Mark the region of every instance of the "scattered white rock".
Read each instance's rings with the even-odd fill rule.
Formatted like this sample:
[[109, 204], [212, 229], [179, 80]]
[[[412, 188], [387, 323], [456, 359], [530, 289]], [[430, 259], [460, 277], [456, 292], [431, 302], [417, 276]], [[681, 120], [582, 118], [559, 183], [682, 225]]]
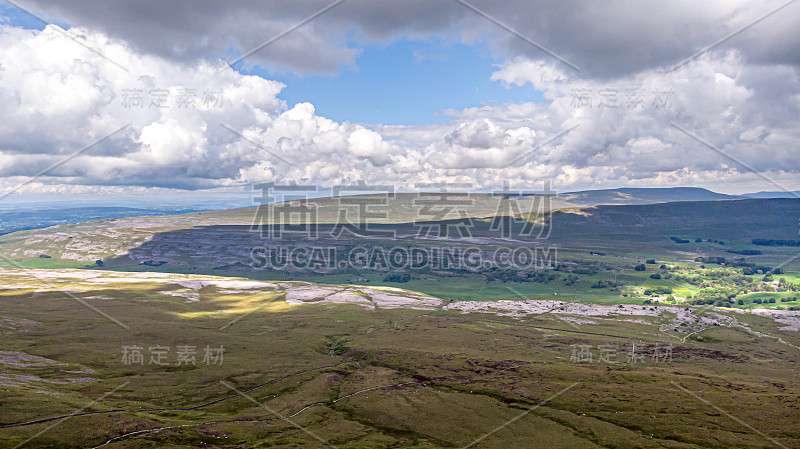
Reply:
[[62, 365], [64, 364], [54, 360], [43, 357], [28, 354], [14, 351], [0, 351], [0, 365], [7, 367], [23, 368], [32, 367], [40, 367]]
[[387, 309], [394, 308], [406, 308], [424, 310], [434, 310], [441, 305], [442, 301], [440, 299], [418, 293], [406, 291], [399, 289], [393, 289], [386, 291], [381, 291], [387, 289], [369, 288], [363, 288], [359, 290], [367, 295], [378, 308], [383, 308]]
[[175, 290], [161, 291], [160, 293], [172, 296], [185, 298], [189, 301], [186, 302], [195, 302], [199, 301], [199, 293], [193, 290], [187, 289], [182, 289], [180, 290]]
[[20, 332], [25, 333], [29, 332], [33, 329], [38, 328], [43, 324], [36, 321], [23, 318], [7, 318], [0, 318], [0, 329], [6, 329], [10, 330], [14, 332]]
[[778, 330], [800, 332], [800, 311], [795, 311], [771, 309], [753, 309], [751, 313], [758, 315], [771, 318], [777, 322], [787, 326], [779, 328]]
[[347, 304], [354, 304], [371, 309], [380, 308], [406, 308], [428, 310], [434, 310], [441, 304], [442, 300], [430, 296], [391, 287], [381, 288], [367, 287], [350, 285], [341, 287], [308, 285], [300, 286], [294, 286], [290, 284], [285, 287], [286, 294], [285, 299], [290, 304], [326, 303]]

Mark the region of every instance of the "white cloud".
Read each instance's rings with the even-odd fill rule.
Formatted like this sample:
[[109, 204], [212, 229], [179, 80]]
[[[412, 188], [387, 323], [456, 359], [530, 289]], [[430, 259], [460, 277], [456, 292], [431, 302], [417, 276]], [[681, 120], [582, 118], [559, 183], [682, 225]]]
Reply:
[[[579, 171], [596, 171], [599, 178], [613, 185], [629, 180], [651, 179], [655, 182], [665, 182], [664, 173], [674, 173], [669, 182], [680, 183], [682, 176], [690, 185], [693, 173], [720, 170], [719, 176], [727, 176], [728, 166], [744, 173], [749, 170], [733, 161], [740, 161], [753, 169], [778, 173], [782, 171], [795, 172], [800, 160], [800, 131], [795, 120], [787, 121], [785, 117], [800, 114], [800, 103], [792, 93], [800, 89], [800, 80], [797, 69], [782, 65], [766, 66], [747, 65], [738, 52], [731, 51], [723, 56], [706, 55], [673, 72], [658, 69], [646, 70], [629, 76], [606, 80], [579, 79], [554, 64], [518, 58], [507, 62], [493, 75], [493, 79], [506, 84], [523, 85], [529, 84], [543, 91], [550, 103], [478, 108], [459, 112], [462, 120], [491, 119], [501, 123], [504, 118], [516, 123], [533, 123], [541, 136], [538, 143], [574, 124], [581, 125], [557, 142], [531, 155], [532, 160], [543, 163], [563, 165], [566, 181], [579, 183]], [[728, 159], [676, 129], [671, 123], [675, 123], [725, 152]], [[782, 74], [776, 95], [774, 83], [764, 82], [774, 78], [776, 73]], [[768, 114], [777, 108], [782, 114]]]
[[[45, 0], [28, 0], [26, 4], [40, 14], [88, 27], [131, 43], [138, 52], [158, 55], [176, 61], [216, 60], [219, 56], [230, 60], [267, 42], [272, 43], [248, 57], [246, 64], [258, 64], [270, 69], [288, 69], [296, 73], [332, 73], [357, 63], [358, 44], [370, 42], [389, 42], [404, 35], [412, 39], [438, 39], [445, 42], [488, 43], [501, 59], [520, 57], [556, 62], [553, 57], [457, 2], [433, 2], [426, 0], [347, 0], [274, 42], [270, 40], [333, 3], [328, 0], [310, 0], [301, 2], [230, 0], [223, 2], [212, 0], [116, 0], [112, 8], [103, 0], [86, 0], [79, 2], [56, 2]], [[736, 49], [754, 63], [800, 64], [800, 35], [796, 32], [800, 5], [792, 4], [778, 10], [787, 1], [708, 0], [701, 2], [690, 0], [657, 1], [647, 0], [600, 2], [556, 2], [545, 0], [508, 0], [501, 2], [474, 0], [472, 4], [520, 33], [580, 67], [582, 73], [594, 77], [612, 78], [674, 64], [771, 12], [777, 11], [766, 19], [723, 43], [721, 49]]]
[[389, 159], [387, 154], [390, 149], [390, 145], [386, 143], [378, 133], [367, 129], [360, 129], [351, 133], [348, 139], [348, 149], [351, 154], [361, 157], [370, 159], [376, 165], [381, 165], [387, 163]]
[[[420, 126], [377, 126], [373, 129], [347, 122], [340, 123], [318, 115], [310, 102], [288, 107], [278, 96], [284, 84], [227, 70], [221, 62], [184, 62], [144, 53], [129, 44], [96, 32], [73, 28], [68, 32], [129, 69], [129, 73], [66, 38], [51, 26], [39, 33], [8, 27], [0, 28], [0, 51], [6, 56], [0, 71], [0, 170], [5, 188], [21, 182], [126, 123], [132, 126], [53, 171], [30, 189], [83, 189], [87, 186], [140, 186], [162, 188], [221, 188], [275, 180], [294, 180], [329, 185], [360, 180], [409, 188], [421, 182], [469, 182], [480, 188], [497, 188], [507, 179], [515, 186], [537, 187], [547, 178], [560, 190], [594, 187], [669, 185], [743, 186], [758, 180], [758, 189], [773, 189], [744, 169], [672, 127], [674, 121], [735, 158], [793, 188], [800, 161], [800, 135], [795, 118], [800, 114], [800, 78], [796, 67], [783, 64], [750, 64], [738, 50], [706, 55], [672, 72], [655, 67], [604, 79], [579, 78], [557, 62], [520, 57], [509, 60], [491, 77], [498, 82], [543, 90], [547, 103], [514, 103], [446, 112], [455, 118], [448, 123]], [[575, 124], [580, 126], [547, 145], [541, 145]], [[164, 91], [165, 108], [150, 104]], [[180, 104], [191, 91], [194, 104]], [[244, 139], [222, 126], [221, 122], [244, 135]]]
[[[180, 65], [160, 57], [138, 54], [126, 44], [86, 30], [71, 29], [69, 33], [129, 69], [129, 73], [62, 35], [53, 24], [40, 33], [4, 27], [0, 30], [0, 49], [6, 57], [0, 69], [0, 98], [6, 100], [0, 114], [0, 176], [32, 176], [127, 123], [132, 126], [49, 173], [52, 178], [69, 178], [70, 184], [139, 185], [190, 188], [203, 188], [261, 181], [266, 176], [307, 174], [310, 162], [366, 167], [388, 163], [395, 146], [378, 134], [359, 125], [336, 122], [316, 115], [313, 105], [304, 102], [289, 109], [277, 96], [284, 86], [277, 82], [220, 69], [225, 66], [202, 63]], [[330, 169], [311, 170], [311, 175], [330, 181], [339, 175]]]

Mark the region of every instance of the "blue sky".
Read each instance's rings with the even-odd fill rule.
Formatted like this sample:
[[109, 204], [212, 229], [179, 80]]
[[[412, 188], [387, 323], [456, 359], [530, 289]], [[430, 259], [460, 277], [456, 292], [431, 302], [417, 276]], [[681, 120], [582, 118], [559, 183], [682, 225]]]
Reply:
[[416, 125], [447, 122], [450, 118], [439, 113], [446, 109], [460, 109], [513, 102], [544, 102], [542, 95], [530, 86], [506, 88], [498, 82], [490, 81], [491, 74], [498, 69], [499, 60], [494, 59], [487, 48], [457, 44], [443, 44], [435, 40], [419, 41], [400, 39], [388, 45], [373, 44], [359, 47], [360, 53], [356, 68], [343, 68], [335, 75], [315, 75], [302, 77], [284, 73], [272, 73], [259, 68], [246, 72], [282, 82], [287, 86], [280, 96], [285, 99], [290, 107], [299, 102], [310, 102], [315, 105], [318, 114], [334, 120], [391, 125]]
[[[28, 13], [10, 5], [4, 3], [0, 3], [0, 19], [3, 22], [13, 26], [29, 29], [35, 29], [40, 30], [44, 29], [45, 25], [42, 21], [32, 16]], [[51, 23], [56, 23], [65, 28], [66, 24], [55, 22]]]

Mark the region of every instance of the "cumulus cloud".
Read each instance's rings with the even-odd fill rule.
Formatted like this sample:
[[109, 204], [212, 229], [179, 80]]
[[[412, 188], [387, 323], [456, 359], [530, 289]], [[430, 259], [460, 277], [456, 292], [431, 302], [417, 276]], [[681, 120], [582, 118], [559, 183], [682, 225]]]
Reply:
[[[122, 126], [131, 126], [48, 173], [52, 177], [79, 184], [136, 185], [188, 188], [214, 187], [262, 180], [281, 175], [303, 174], [329, 182], [341, 176], [334, 170], [313, 167], [309, 162], [330, 162], [331, 166], [368, 167], [387, 164], [396, 146], [364, 126], [336, 122], [316, 115], [313, 105], [304, 102], [289, 108], [277, 96], [284, 86], [277, 82], [240, 74], [209, 63], [181, 64], [156, 56], [139, 54], [125, 43], [97, 33], [72, 28], [69, 33], [96, 51], [90, 51], [67, 38], [52, 24], [42, 32], [3, 27], [0, 31], [0, 48], [5, 57], [0, 70], [0, 93], [4, 106], [0, 112], [0, 177], [32, 176]], [[128, 72], [104, 59], [99, 53], [113, 56]]]
[[[514, 186], [535, 187], [548, 178], [560, 189], [638, 185], [702, 185], [730, 190], [721, 184], [742, 185], [757, 179], [736, 160], [793, 188], [800, 160], [800, 133], [796, 120], [800, 113], [800, 75], [790, 56], [753, 58], [758, 39], [744, 34], [737, 38], [749, 44], [705, 54], [671, 72], [665, 64], [678, 56], [658, 46], [636, 68], [631, 61], [593, 75], [578, 74], [559, 62], [526, 49], [502, 64], [491, 78], [498, 83], [528, 87], [543, 92], [545, 103], [516, 103], [448, 111], [451, 122], [419, 126], [366, 126], [321, 117], [310, 102], [287, 106], [279, 97], [284, 84], [232, 71], [201, 44], [196, 48], [176, 38], [174, 48], [160, 48], [154, 33], [122, 29], [107, 33], [74, 27], [66, 31], [95, 52], [73, 42], [52, 24], [41, 32], [8, 27], [0, 28], [0, 102], [0, 176], [6, 186], [33, 176], [125, 124], [130, 126], [57, 168], [40, 180], [55, 191], [65, 186], [137, 186], [186, 189], [221, 188], [277, 180], [333, 184], [363, 181], [409, 188], [419, 183], [442, 182], [472, 183], [477, 188], [495, 188], [510, 180]], [[399, 17], [422, 9], [419, 3], [397, 17], [381, 17], [382, 26], [367, 23], [365, 18], [383, 14], [379, 7], [353, 2], [359, 13], [347, 19], [360, 24], [357, 33], [369, 39], [390, 38], [394, 29], [424, 35], [467, 24], [459, 33], [482, 29], [451, 5], [444, 25], [441, 17], [427, 17], [403, 29]], [[681, 51], [690, 50], [708, 36], [742, 23], [745, 6], [731, 2], [722, 7], [701, 6], [698, 14], [707, 18], [726, 10], [726, 19], [712, 32], [692, 31], [676, 40]], [[626, 32], [623, 25], [586, 45], [609, 45]], [[635, 57], [639, 43], [633, 39], [617, 51], [621, 59]], [[296, 16], [296, 7], [285, 3], [273, 11], [275, 18]], [[674, 123], [719, 149], [724, 156], [673, 127]], [[651, 19], [643, 22], [657, 34], [667, 32]], [[565, 10], [574, 26], [589, 22]], [[519, 44], [497, 38], [496, 44], [508, 50]], [[113, 25], [115, 10], [97, 28]], [[68, 17], [82, 18], [83, 2]], [[227, 9], [216, 18], [230, 25]], [[151, 23], [133, 13], [131, 23]], [[779, 26], [773, 38], [787, 40]], [[318, 46], [338, 45], [335, 38]], [[632, 14], [644, 14], [638, 5]], [[28, 187], [45, 190], [40, 183]]]
[[[550, 104], [529, 106], [528, 116], [545, 116], [552, 124], [579, 123], [580, 127], [569, 133], [549, 156], [564, 163], [580, 167], [618, 165], [626, 167], [626, 176], [637, 178], [652, 176], [653, 172], [667, 172], [684, 168], [696, 170], [713, 170], [728, 166], [744, 172], [751, 168], [760, 171], [794, 171], [799, 159], [800, 132], [794, 119], [800, 112], [800, 102], [795, 94], [800, 88], [800, 77], [795, 66], [746, 64], [739, 52], [731, 51], [720, 57], [705, 56], [675, 71], [647, 70], [629, 76], [608, 80], [575, 79], [548, 63], [519, 59], [511, 60], [493, 75], [493, 79], [509, 84], [524, 85], [528, 83], [543, 91]], [[473, 117], [513, 115], [520, 106], [516, 105], [504, 115], [503, 110], [474, 110], [463, 112]], [[717, 148], [718, 152], [682, 132], [679, 127]]]
[[[611, 79], [582, 79], [554, 62], [518, 57], [506, 62], [492, 75], [495, 81], [509, 85], [529, 86], [542, 92], [547, 103], [518, 103], [446, 111], [455, 119], [450, 123], [417, 127], [380, 127], [382, 134], [400, 139], [417, 138], [424, 143], [423, 158], [427, 176], [453, 180], [464, 177], [481, 186], [499, 185], [504, 179], [525, 186], [547, 178], [563, 189], [596, 187], [702, 185], [726, 191], [745, 192], [748, 181], [753, 189], [797, 188], [796, 174], [800, 161], [800, 134], [796, 119], [800, 114], [800, 74], [795, 66], [783, 64], [751, 64], [738, 50], [704, 55], [674, 71], [657, 68]], [[752, 172], [756, 171], [779, 184], [772, 184]]]
[[[470, 1], [474, 6], [527, 37], [529, 41], [521, 39], [457, 2], [432, 2], [424, 0], [348, 0], [331, 8], [315, 19], [250, 56], [247, 62], [273, 69], [288, 68], [296, 73], [333, 72], [356, 63], [358, 51], [351, 42], [387, 42], [402, 36], [420, 39], [435, 37], [452, 41], [489, 43], [501, 58], [523, 57], [551, 61], [556, 61], [532, 41], [578, 66], [583, 74], [592, 77], [614, 77], [678, 63], [698, 51], [772, 13], [768, 18], [720, 45], [721, 50], [737, 49], [747, 59], [757, 63], [797, 65], [800, 61], [800, 35], [796, 33], [800, 4], [786, 5], [785, 0], [750, 1], [742, 0], [674, 1], [666, 2], [654, 0], [592, 2], [555, 2], [544, 0]], [[269, 41], [316, 12], [334, 4], [332, 0], [311, 0], [302, 2], [233, 0], [222, 2], [211, 0], [175, 0], [168, 2], [153, 0], [117, 0], [112, 5], [102, 0], [89, 0], [69, 3], [40, 0], [29, 0], [26, 4], [36, 12], [100, 31], [130, 43], [139, 51], [181, 61], [232, 59]]]

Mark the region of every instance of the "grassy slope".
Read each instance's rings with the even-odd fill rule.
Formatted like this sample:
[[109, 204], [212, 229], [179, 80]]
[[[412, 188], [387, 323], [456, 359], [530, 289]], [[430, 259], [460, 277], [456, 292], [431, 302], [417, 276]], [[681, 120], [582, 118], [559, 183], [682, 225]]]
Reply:
[[[370, 311], [353, 306], [306, 305], [290, 307], [278, 296], [239, 295], [204, 286], [198, 303], [158, 293], [164, 286], [143, 284], [136, 288], [112, 283], [78, 295], [90, 304], [129, 326], [126, 331], [66, 296], [23, 289], [1, 291], [2, 318], [26, 319], [41, 323], [24, 333], [3, 328], [4, 350], [23, 352], [67, 363], [61, 366], [5, 369], [3, 374], [35, 375], [50, 380], [92, 376], [98, 381], [60, 384], [37, 382], [23, 388], [0, 387], [0, 423], [11, 423], [81, 410], [178, 406], [210, 401], [232, 393], [224, 383], [244, 390], [290, 373], [342, 362], [338, 367], [318, 369], [280, 381], [248, 394], [264, 408], [242, 397], [193, 411], [102, 415], [72, 418], [36, 437], [31, 446], [92, 447], [127, 432], [170, 426], [187, 426], [114, 443], [108, 447], [325, 447], [314, 437], [282, 421], [223, 423], [218, 421], [267, 420], [294, 414], [309, 404], [318, 404], [291, 419], [315, 435], [339, 447], [461, 447], [548, 399], [552, 399], [481, 442], [478, 447], [654, 447], [770, 447], [771, 441], [718, 411], [722, 409], [788, 448], [800, 445], [796, 350], [767, 337], [759, 338], [735, 328], [713, 327], [683, 344], [653, 324], [606, 320], [574, 327], [546, 315], [520, 320], [478, 314], [465, 315], [397, 309]], [[226, 346], [223, 365], [187, 367], [125, 366], [120, 361], [122, 345], [175, 346], [181, 344]], [[673, 362], [655, 363], [649, 356], [640, 364], [623, 363], [629, 343], [655, 344], [645, 340], [674, 342]], [[596, 363], [586, 364], [571, 363], [572, 346], [620, 345], [619, 363]], [[13, 447], [52, 424], [0, 430], [0, 447]], [[756, 330], [800, 344], [795, 333], [780, 332], [773, 322], [756, 316], [739, 315]], [[347, 352], [332, 357], [329, 350], [337, 344]], [[710, 407], [680, 387], [715, 405]], [[618, 335], [614, 337], [580, 333], [576, 331]], [[92, 374], [69, 374], [90, 368]], [[81, 282], [63, 288], [82, 289]], [[3, 278], [5, 287], [14, 286], [9, 278]]]
[[[18, 232], [0, 236], [0, 242], [7, 256], [18, 261], [44, 253], [57, 258], [74, 259], [91, 262], [93, 258], [104, 258], [124, 253], [125, 248], [119, 244], [138, 245], [158, 233], [198, 226], [231, 225], [248, 226], [252, 224], [257, 212], [255, 207], [220, 211], [211, 211], [168, 216], [93, 220], [89, 222], [54, 226], [43, 229]], [[675, 195], [676, 189], [642, 189], [633, 193], [620, 191], [582, 192], [559, 196], [549, 205], [553, 210], [575, 210], [600, 204], [649, 204], [678, 199], [686, 194]], [[397, 194], [384, 205], [372, 206], [374, 211], [385, 213], [387, 218], [376, 222], [391, 223], [402, 223], [430, 219], [430, 217], [418, 215], [417, 210], [421, 207], [417, 200], [429, 200], [437, 198], [426, 196], [418, 197], [413, 194]], [[469, 205], [465, 206], [463, 212], [469, 217], [486, 217], [501, 214], [508, 210], [508, 200], [485, 194], [471, 194]], [[340, 202], [336, 197], [308, 200], [316, 212], [315, 219], [320, 223], [333, 223], [337, 221]], [[710, 192], [699, 194], [694, 193], [686, 198], [705, 198], [709, 199], [726, 198]], [[519, 200], [518, 206], [521, 211], [530, 210], [531, 198]], [[460, 207], [443, 218], [458, 218]]]
[[[768, 337], [758, 337], [735, 328], [713, 327], [683, 343], [658, 329], [658, 321], [647, 324], [605, 319], [576, 328], [548, 315], [519, 320], [494, 316], [400, 310], [369, 311], [353, 306], [311, 305], [288, 307], [279, 295], [239, 295], [206, 286], [197, 303], [159, 293], [160, 287], [108, 284], [79, 298], [131, 327], [126, 332], [68, 296], [25, 289], [0, 291], [1, 319], [28, 319], [42, 324], [23, 332], [1, 326], [4, 351], [20, 351], [66, 363], [55, 367], [5, 368], [0, 377], [35, 375], [42, 379], [23, 387], [0, 387], [0, 421], [8, 423], [72, 412], [77, 409], [141, 408], [196, 404], [232, 393], [221, 381], [242, 390], [297, 371], [343, 362], [335, 368], [325, 368], [294, 376], [253, 392], [251, 396], [282, 415], [294, 414], [307, 405], [318, 404], [291, 419], [338, 447], [461, 447], [575, 383], [573, 387], [480, 443], [483, 447], [774, 447], [760, 432], [788, 447], [800, 446], [797, 379], [797, 350], [769, 336], [781, 336], [788, 344], [800, 345], [796, 333], [779, 331], [775, 323], [754, 315], [734, 315]], [[566, 213], [552, 235], [562, 255], [621, 267], [649, 257], [688, 267], [696, 254], [725, 255], [725, 248], [762, 249], [766, 254], [748, 258], [765, 264], [788, 259], [795, 248], [753, 248], [746, 240], [752, 237], [792, 238], [798, 215], [792, 200], [769, 203], [686, 203], [679, 205], [592, 208], [589, 218]], [[270, 420], [276, 415], [243, 397], [188, 412], [133, 413], [72, 418], [35, 439], [30, 446], [91, 447], [128, 432], [170, 426], [185, 426], [115, 443], [108, 447], [285, 446], [324, 447], [317, 439], [281, 421], [222, 423], [216, 421]], [[156, 233], [172, 233], [199, 223], [250, 220], [242, 210], [209, 220], [195, 216], [105, 221], [14, 234], [0, 238], [4, 249], [71, 250], [70, 243], [34, 242], [43, 235], [68, 234], [110, 246], [123, 242], [140, 242]], [[570, 289], [561, 284], [485, 283], [478, 279], [413, 280], [401, 286], [449, 299], [557, 299], [603, 302], [620, 301], [619, 293], [589, 289], [588, 285], [611, 274], [586, 275]], [[225, 363], [221, 366], [172, 367], [126, 366], [119, 362], [123, 345], [225, 345]], [[569, 362], [573, 345], [619, 345], [624, 351], [633, 339], [674, 341], [676, 347], [673, 364], [579, 363]], [[255, 277], [340, 283], [353, 276], [273, 273], [244, 273]], [[51, 425], [0, 430], [0, 447], [13, 447]], [[84, 263], [29, 255], [17, 258], [28, 266], [60, 268]], [[670, 285], [667, 281], [650, 280], [647, 273], [617, 270], [618, 279], [637, 285]], [[671, 235], [729, 240], [725, 247], [706, 242], [680, 245], [667, 239]], [[169, 267], [118, 266], [122, 269], [168, 271]], [[75, 376], [99, 379], [91, 382], [68, 382]], [[348, 350], [340, 356], [329, 355], [333, 346]], [[372, 274], [370, 285], [380, 282], [381, 274]], [[245, 317], [232, 326], [220, 329], [239, 316]], [[601, 250], [605, 255], [589, 256], [589, 250]], [[686, 388], [713, 406], [679, 389]], [[793, 273], [786, 276], [791, 283], [799, 281]], [[410, 382], [400, 387], [372, 388]], [[738, 422], [718, 410], [735, 415]]]
[[[514, 288], [525, 297], [544, 299], [557, 294], [584, 301], [620, 301], [619, 294], [601, 289], [591, 291], [587, 285], [619, 275], [626, 285], [669, 286], [684, 296], [690, 296], [692, 287], [679, 282], [649, 280], [648, 273], [635, 273], [630, 270], [634, 264], [655, 256], [661, 263], [686, 264], [699, 255], [739, 258], [726, 250], [758, 249], [764, 254], [745, 257], [752, 263], [774, 266], [796, 257], [797, 247], [759, 247], [749, 243], [752, 238], [793, 238], [800, 215], [800, 201], [788, 199], [672, 203], [655, 205], [603, 206], [585, 209], [586, 215], [558, 212], [550, 220], [552, 231], [549, 238], [540, 242], [557, 247], [559, 261], [600, 262], [613, 270], [585, 276], [575, 286], [528, 284]], [[17, 233], [0, 237], [0, 246], [4, 254], [23, 266], [39, 268], [80, 267], [103, 257], [108, 268], [126, 271], [153, 270], [157, 271], [245, 276], [261, 279], [300, 279], [329, 283], [344, 282], [356, 277], [368, 277], [371, 284], [397, 285], [383, 282], [382, 273], [323, 274], [237, 271], [223, 267], [229, 264], [249, 264], [249, 249], [266, 243], [245, 225], [191, 227], [194, 223], [237, 223], [248, 219], [250, 213], [242, 209], [215, 213], [210, 216], [195, 214], [173, 217], [154, 217], [95, 222]], [[442, 277], [438, 280], [412, 280], [408, 287], [449, 299], [518, 299], [520, 295], [499, 282], [487, 283], [480, 278], [471, 279]], [[306, 242], [299, 240], [287, 240], [284, 245], [337, 245], [345, 249], [361, 243], [357, 238], [343, 241]], [[487, 221], [476, 221], [472, 234], [478, 237], [497, 237]], [[140, 266], [140, 260], [159, 260], [161, 254], [176, 253], [171, 262], [161, 267]], [[402, 235], [416, 232], [413, 226], [399, 224], [394, 226]], [[506, 243], [478, 244], [489, 252]], [[686, 239], [691, 243], [679, 244], [669, 240], [670, 235]], [[798, 270], [800, 260], [794, 260], [783, 270]], [[695, 238], [723, 240], [726, 245], [705, 241], [696, 243]], [[83, 252], [82, 261], [63, 258]], [[401, 245], [417, 245], [421, 242], [405, 239]], [[124, 255], [130, 252], [138, 254], [135, 262]], [[389, 247], [398, 242], [384, 241], [377, 244]], [[39, 259], [38, 254], [55, 256], [50, 259]], [[466, 242], [451, 241], [444, 244], [453, 245]], [[605, 255], [589, 255], [594, 250]], [[0, 259], [0, 265], [12, 265]]]

